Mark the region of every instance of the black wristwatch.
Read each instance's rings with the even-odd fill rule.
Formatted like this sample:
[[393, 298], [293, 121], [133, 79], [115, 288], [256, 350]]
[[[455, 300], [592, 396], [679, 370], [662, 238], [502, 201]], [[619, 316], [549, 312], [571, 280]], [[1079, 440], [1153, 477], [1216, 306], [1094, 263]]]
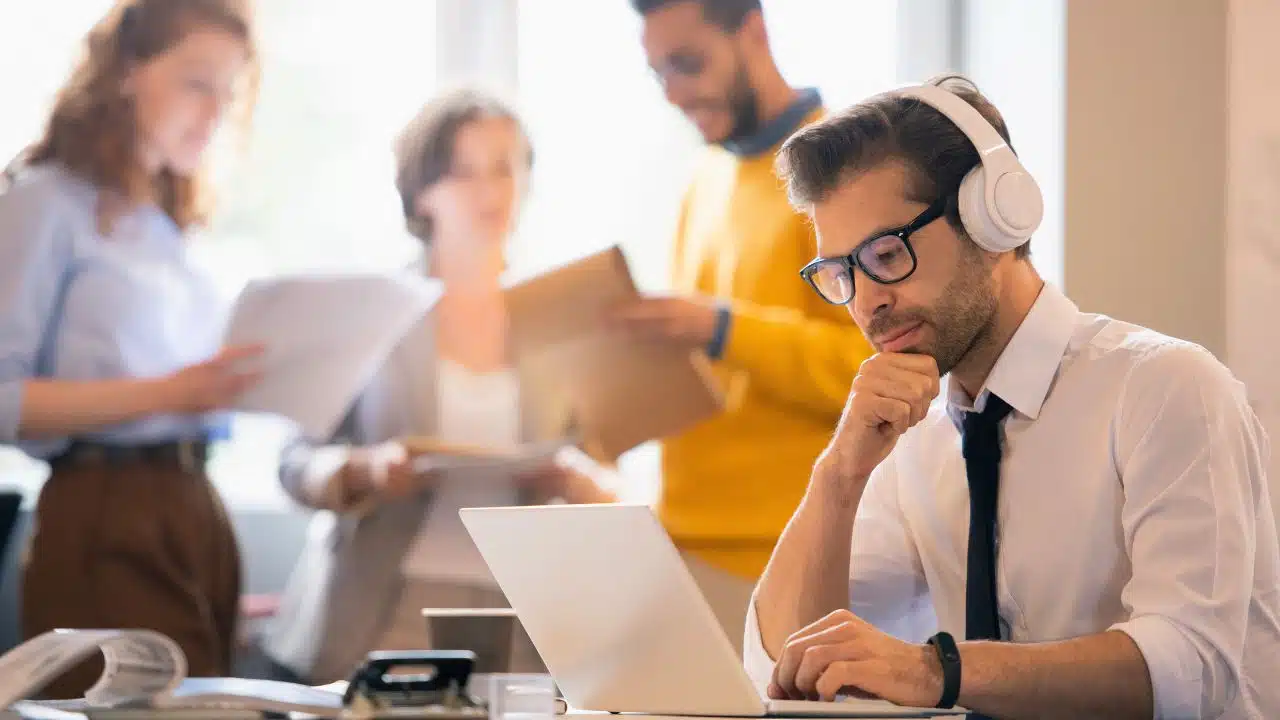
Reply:
[[939, 659], [943, 673], [943, 689], [941, 697], [936, 707], [940, 709], [950, 709], [954, 707], [959, 697], [961, 685], [961, 660], [957, 645], [952, 635], [946, 632], [940, 632], [928, 639], [928, 644], [934, 647]]

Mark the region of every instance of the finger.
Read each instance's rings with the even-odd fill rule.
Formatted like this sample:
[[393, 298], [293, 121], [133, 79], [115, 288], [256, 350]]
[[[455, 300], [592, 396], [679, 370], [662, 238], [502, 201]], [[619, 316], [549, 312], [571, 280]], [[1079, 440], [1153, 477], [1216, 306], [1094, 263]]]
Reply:
[[872, 395], [867, 400], [870, 413], [868, 418], [870, 426], [877, 427], [888, 425], [897, 434], [905, 433], [909, 429], [913, 411], [911, 405], [904, 401], [893, 398]]
[[232, 363], [261, 356], [266, 351], [266, 345], [259, 343], [254, 344], [244, 344], [224, 347], [214, 358], [214, 362], [221, 364], [228, 363]]
[[832, 628], [837, 628], [853, 616], [847, 611], [836, 611], [793, 634], [787, 640], [774, 669], [773, 682], [789, 697], [798, 697], [795, 682], [795, 675], [803, 659], [803, 654], [815, 641], [815, 637], [828, 638], [832, 636], [822, 634]]
[[911, 388], [913, 392], [912, 403], [918, 396], [923, 402], [923, 407], [927, 408], [940, 391], [940, 381], [936, 373], [922, 372], [915, 368], [907, 367], [895, 363], [891, 357], [874, 363], [869, 361], [860, 368], [859, 373], [855, 378], [855, 385], [870, 378], [887, 378]]
[[630, 332], [657, 335], [664, 335], [670, 333], [675, 323], [674, 319], [665, 315], [631, 315], [619, 318], [618, 324]]
[[789, 698], [780, 686], [773, 682], [771, 682], [768, 687], [766, 695], [769, 699], [778, 700], [785, 700]]
[[881, 358], [884, 363], [937, 378], [939, 374], [936, 359], [931, 355], [919, 353], [880, 353], [874, 358]]
[[384, 481], [385, 489], [391, 496], [402, 497], [408, 495], [418, 483], [418, 479], [409, 463], [405, 461], [392, 463], [386, 466], [386, 476]]
[[895, 372], [889, 375], [875, 374], [861, 375], [855, 380], [858, 391], [870, 393], [877, 396], [900, 400], [909, 404], [912, 411], [909, 424], [913, 425], [923, 419], [927, 413], [931, 400], [926, 394], [929, 381], [922, 376], [905, 372]]
[[640, 321], [648, 319], [660, 319], [668, 317], [673, 314], [673, 301], [669, 298], [643, 298], [620, 304], [614, 309], [614, 317], [622, 320], [635, 321]]
[[850, 614], [845, 621], [809, 637], [810, 646], [805, 652], [795, 677], [795, 688], [806, 698], [816, 698], [816, 682], [827, 666], [834, 662], [863, 659], [864, 653], [862, 636], [863, 622]]
[[250, 372], [236, 373], [230, 377], [229, 382], [230, 394], [234, 397], [238, 396], [245, 391], [256, 385], [263, 379], [263, 372]]
[[877, 697], [872, 688], [882, 687], [881, 671], [877, 668], [882, 664], [875, 660], [841, 661], [830, 663], [815, 684], [817, 696], [821, 700], [831, 702], [846, 688], [852, 688], [861, 696]]

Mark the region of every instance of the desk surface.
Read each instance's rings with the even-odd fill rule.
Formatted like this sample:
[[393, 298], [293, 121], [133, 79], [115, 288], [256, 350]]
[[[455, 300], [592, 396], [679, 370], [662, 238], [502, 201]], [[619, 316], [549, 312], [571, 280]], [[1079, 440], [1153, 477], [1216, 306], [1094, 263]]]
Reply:
[[[614, 717], [618, 720], [745, 720], [740, 717], [713, 717], [697, 715], [634, 715], [628, 714], [614, 715], [610, 712], [591, 712], [579, 710], [572, 710], [565, 716], [577, 720], [602, 720], [606, 717]], [[969, 715], [933, 715], [932, 720], [960, 719]], [[841, 717], [834, 716], [820, 717], [808, 716], [802, 720], [842, 720]], [[780, 715], [770, 715], [769, 720], [779, 719]]]

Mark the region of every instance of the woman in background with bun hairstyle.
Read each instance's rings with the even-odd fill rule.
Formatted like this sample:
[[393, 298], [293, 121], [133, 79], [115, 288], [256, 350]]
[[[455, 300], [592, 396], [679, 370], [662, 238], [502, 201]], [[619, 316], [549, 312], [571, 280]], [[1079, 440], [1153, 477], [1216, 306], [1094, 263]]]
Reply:
[[[256, 379], [241, 363], [259, 348], [219, 348], [224, 311], [210, 280], [195, 270], [187, 256], [187, 234], [206, 218], [203, 163], [211, 139], [236, 100], [250, 100], [257, 75], [250, 4], [233, 0], [121, 0], [88, 33], [84, 57], [56, 98], [44, 135], [6, 171], [9, 186], [0, 196], [0, 440], [48, 462], [52, 471], [39, 496], [23, 577], [22, 630], [27, 639], [55, 628], [145, 628], [165, 633], [183, 648], [191, 676], [229, 674], [240, 592], [240, 559], [232, 527], [204, 468], [208, 443], [225, 428], [224, 410]], [[100, 658], [81, 665], [44, 690], [49, 697], [78, 697], [98, 677]]]
[[[582, 453], [568, 449], [539, 471], [523, 476], [468, 477], [415, 473], [404, 438], [423, 437], [450, 445], [497, 448], [555, 439], [561, 429], [543, 415], [551, 413], [512, 367], [503, 285], [507, 249], [524, 196], [533, 157], [529, 141], [515, 113], [499, 101], [476, 91], [460, 90], [435, 98], [412, 120], [396, 145], [397, 185], [409, 231], [421, 242], [421, 257], [409, 271], [441, 281], [445, 293], [426, 318], [401, 341], [351, 409], [337, 436], [320, 445], [298, 441], [285, 452], [280, 476], [285, 489], [304, 505], [320, 509], [273, 623], [265, 637], [257, 675], [317, 683], [346, 678], [371, 649], [418, 649], [429, 643], [422, 608], [507, 608], [507, 602], [459, 519], [459, 508], [541, 503], [557, 499], [572, 503], [613, 501], [614, 495], [595, 484], [605, 471]], [[537, 670], [542, 666], [530, 644], [516, 642], [516, 669]]]

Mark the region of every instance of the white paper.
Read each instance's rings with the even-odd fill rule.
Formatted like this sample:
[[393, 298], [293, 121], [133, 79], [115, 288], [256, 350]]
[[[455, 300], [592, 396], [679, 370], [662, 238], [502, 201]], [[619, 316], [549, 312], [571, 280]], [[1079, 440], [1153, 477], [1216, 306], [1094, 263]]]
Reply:
[[0, 657], [0, 708], [7, 708], [17, 701], [26, 699], [82, 660], [100, 651], [105, 659], [104, 672], [85, 696], [89, 704], [108, 705], [139, 700], [171, 692], [186, 675], [186, 660], [179, 647], [165, 636], [150, 631], [78, 630], [48, 632], [26, 642]]
[[407, 274], [375, 274], [315, 275], [276, 278], [251, 282], [238, 297], [224, 341], [225, 345], [264, 344], [264, 356], [257, 366], [264, 373], [261, 382], [242, 395], [234, 409], [275, 414], [292, 420], [309, 440], [327, 441], [349, 407], [398, 342], [426, 314], [442, 294], [443, 286], [437, 281]]

